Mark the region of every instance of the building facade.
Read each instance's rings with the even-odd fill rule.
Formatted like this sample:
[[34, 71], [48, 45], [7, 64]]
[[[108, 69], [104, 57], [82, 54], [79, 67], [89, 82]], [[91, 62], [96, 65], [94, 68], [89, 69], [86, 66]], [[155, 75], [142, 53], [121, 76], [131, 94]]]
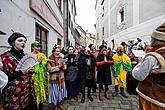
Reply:
[[31, 43], [35, 41], [41, 42], [42, 46], [42, 52], [46, 54], [46, 55], [50, 55], [53, 47], [55, 44], [59, 44], [63, 46], [64, 39], [63, 34], [63, 16], [62, 18], [63, 12], [63, 0], [1, 0], [0, 3], [0, 11], [1, 9], [0, 16], [0, 30], [4, 30], [2, 31], [6, 33], [6, 35], [0, 35], [0, 44], [3, 46], [8, 46], [7, 40], [10, 35], [14, 32], [19, 32], [27, 36], [28, 41], [27, 41], [25, 49], [25, 52], [30, 52], [31, 48]]
[[70, 46], [69, 45], [75, 46], [75, 36], [74, 38], [75, 34], [74, 36], [75, 32], [74, 34], [75, 30], [74, 32], [75, 27], [75, 23], [76, 9], [75, 0], [64, 0], [64, 16], [63, 14], [64, 20], [64, 39], [65, 37], [64, 41], [64, 45], [66, 46]]
[[96, 0], [95, 11], [96, 9], [96, 20], [97, 44], [100, 45], [103, 39], [104, 40], [111, 45], [116, 44], [118, 44], [124, 41], [125, 42], [139, 38], [141, 39], [148, 44], [150, 43], [150, 36], [154, 28], [155, 28], [162, 23], [164, 23], [165, 19], [165, 13], [164, 15], [165, 7], [165, 1], [163, 0], [146, 0], [148, 1], [140, 0]]
[[95, 44], [93, 45], [96, 46], [96, 39], [94, 34], [87, 32], [86, 33], [86, 40], [85, 38], [86, 43], [86, 47], [87, 47], [91, 44]]
[[75, 31], [76, 29], [79, 34], [80, 35], [78, 45], [80, 45], [84, 47], [86, 46], [86, 33], [82, 27], [80, 25], [76, 24], [76, 26]]

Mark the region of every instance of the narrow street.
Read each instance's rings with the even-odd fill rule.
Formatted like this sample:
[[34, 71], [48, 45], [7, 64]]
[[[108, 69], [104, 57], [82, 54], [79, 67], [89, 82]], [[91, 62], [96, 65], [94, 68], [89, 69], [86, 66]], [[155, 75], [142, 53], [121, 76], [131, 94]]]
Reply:
[[0, 0], [0, 87], [0, 110], [140, 110], [165, 110], [165, 23], [165, 0]]
[[113, 85], [111, 86], [109, 86], [109, 94], [110, 100], [106, 100], [104, 97], [103, 101], [99, 101], [98, 90], [96, 93], [92, 93], [92, 97], [94, 98], [93, 102], [90, 102], [87, 98], [87, 96], [84, 104], [83, 104], [79, 101], [81, 101], [81, 96], [79, 96], [78, 101], [73, 100], [73, 99], [70, 101], [66, 101], [65, 100], [64, 105], [66, 109], [67, 110], [138, 110], [138, 96], [134, 95], [127, 95], [129, 96], [128, 98], [124, 98], [120, 95], [119, 95], [116, 97], [112, 97]]

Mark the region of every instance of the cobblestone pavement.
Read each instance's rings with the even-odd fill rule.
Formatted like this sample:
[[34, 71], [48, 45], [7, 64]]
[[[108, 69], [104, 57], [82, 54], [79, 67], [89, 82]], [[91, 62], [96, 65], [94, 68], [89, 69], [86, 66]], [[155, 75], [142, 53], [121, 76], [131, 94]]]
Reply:
[[64, 101], [64, 105], [66, 110], [136, 110], [140, 109], [138, 107], [138, 96], [134, 95], [127, 95], [129, 96], [128, 98], [124, 98], [120, 95], [119, 95], [116, 97], [112, 97], [112, 92], [114, 87], [113, 86], [109, 86], [110, 90], [109, 90], [108, 94], [110, 98], [110, 100], [105, 99], [103, 96], [102, 97], [104, 98], [103, 101], [99, 101], [98, 94], [98, 90], [96, 93], [92, 93], [92, 96], [94, 100], [92, 101], [94, 102], [90, 102], [88, 98], [85, 99], [85, 103], [82, 104], [80, 101], [81, 101], [81, 95], [79, 96], [78, 101], [71, 99], [73, 100], [66, 100]]

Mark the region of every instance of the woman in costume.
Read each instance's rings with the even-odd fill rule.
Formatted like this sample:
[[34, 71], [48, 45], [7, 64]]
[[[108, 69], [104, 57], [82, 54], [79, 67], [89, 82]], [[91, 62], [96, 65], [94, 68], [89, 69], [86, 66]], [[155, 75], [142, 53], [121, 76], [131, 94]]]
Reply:
[[66, 71], [66, 64], [65, 66], [63, 58], [61, 58], [60, 53], [60, 48], [59, 48], [56, 46], [55, 46], [52, 51], [52, 55], [49, 56], [47, 67], [48, 68], [49, 76], [48, 95], [48, 99], [49, 103], [54, 103], [54, 104], [56, 108], [61, 108], [59, 109], [64, 110], [64, 107], [63, 107], [61, 102], [63, 98], [67, 97], [67, 93], [65, 85], [64, 72], [65, 69]]
[[40, 108], [41, 108], [41, 106], [45, 101], [46, 103], [48, 89], [47, 88], [48, 83], [47, 80], [47, 75], [46, 68], [47, 60], [46, 56], [42, 53], [40, 52], [41, 48], [41, 46], [39, 42], [33, 42], [31, 45], [32, 50], [32, 54], [35, 55], [36, 55], [37, 58], [39, 63], [34, 66], [34, 75], [33, 73], [34, 84], [35, 94], [37, 103], [37, 107]]
[[36, 106], [33, 82], [31, 73], [32, 67], [29, 67], [22, 70], [17, 71], [15, 70], [19, 62], [23, 57], [25, 55], [23, 50], [25, 46], [27, 39], [23, 34], [15, 32], [8, 38], [8, 42], [12, 47], [10, 50], [2, 54], [1, 57], [3, 65], [2, 71], [8, 76], [8, 81], [9, 79], [7, 86], [4, 88], [3, 93], [4, 99], [3, 97], [4, 103], [3, 105], [4, 109], [5, 110], [22, 110], [20, 109], [29, 110], [35, 110]]
[[78, 67], [76, 59], [76, 55], [74, 53], [74, 48], [71, 46], [69, 46], [68, 49], [68, 55], [64, 58], [67, 58], [68, 59], [67, 64], [67, 68], [65, 72], [66, 84], [67, 91], [68, 95], [67, 93], [69, 99], [75, 98], [73, 99], [77, 100], [78, 92], [78, 88], [79, 90], [78, 85]]
[[117, 48], [117, 54], [114, 54], [113, 57], [114, 63], [113, 68], [113, 72], [115, 79], [114, 78], [115, 87], [115, 91], [113, 95], [114, 97], [118, 95], [118, 87], [120, 87], [120, 93], [123, 97], [127, 98], [128, 96], [127, 97], [124, 91], [125, 86], [126, 88], [126, 77], [127, 73], [130, 73], [132, 69], [132, 67], [130, 59], [124, 52], [124, 47], [122, 45], [118, 45]]
[[107, 47], [103, 45], [102, 44], [99, 48], [99, 55], [97, 56], [97, 60], [96, 64], [97, 68], [97, 82], [99, 85], [99, 100], [101, 101], [103, 100], [101, 96], [101, 92], [103, 88], [103, 84], [105, 86], [104, 97], [109, 100], [109, 99], [108, 95], [107, 97], [108, 85], [111, 85], [112, 84], [111, 75], [110, 65], [114, 63], [114, 62], [111, 56], [107, 55]]
[[85, 87], [88, 87], [88, 93], [87, 95], [89, 96], [87, 96], [90, 101], [93, 101], [93, 98], [91, 96], [91, 92], [92, 84], [93, 74], [91, 72], [91, 61], [89, 56], [90, 54], [88, 50], [84, 49], [83, 48], [80, 52], [80, 56], [78, 60], [78, 71], [80, 80], [81, 92], [82, 94], [81, 103], [84, 103], [85, 101]]

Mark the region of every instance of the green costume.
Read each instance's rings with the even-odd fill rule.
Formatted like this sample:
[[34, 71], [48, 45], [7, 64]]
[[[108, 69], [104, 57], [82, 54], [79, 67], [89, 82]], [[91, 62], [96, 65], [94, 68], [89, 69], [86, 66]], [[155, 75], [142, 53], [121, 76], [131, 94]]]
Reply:
[[46, 68], [47, 60], [46, 56], [42, 53], [38, 52], [40, 53], [34, 54], [32, 51], [32, 54], [36, 55], [38, 60], [39, 60], [39, 63], [41, 60], [41, 63], [35, 65], [34, 68], [34, 72], [33, 76], [34, 82], [35, 94], [36, 96], [37, 106], [39, 106], [39, 104], [45, 102], [47, 98], [48, 89], [46, 88], [48, 88], [47, 73]]

